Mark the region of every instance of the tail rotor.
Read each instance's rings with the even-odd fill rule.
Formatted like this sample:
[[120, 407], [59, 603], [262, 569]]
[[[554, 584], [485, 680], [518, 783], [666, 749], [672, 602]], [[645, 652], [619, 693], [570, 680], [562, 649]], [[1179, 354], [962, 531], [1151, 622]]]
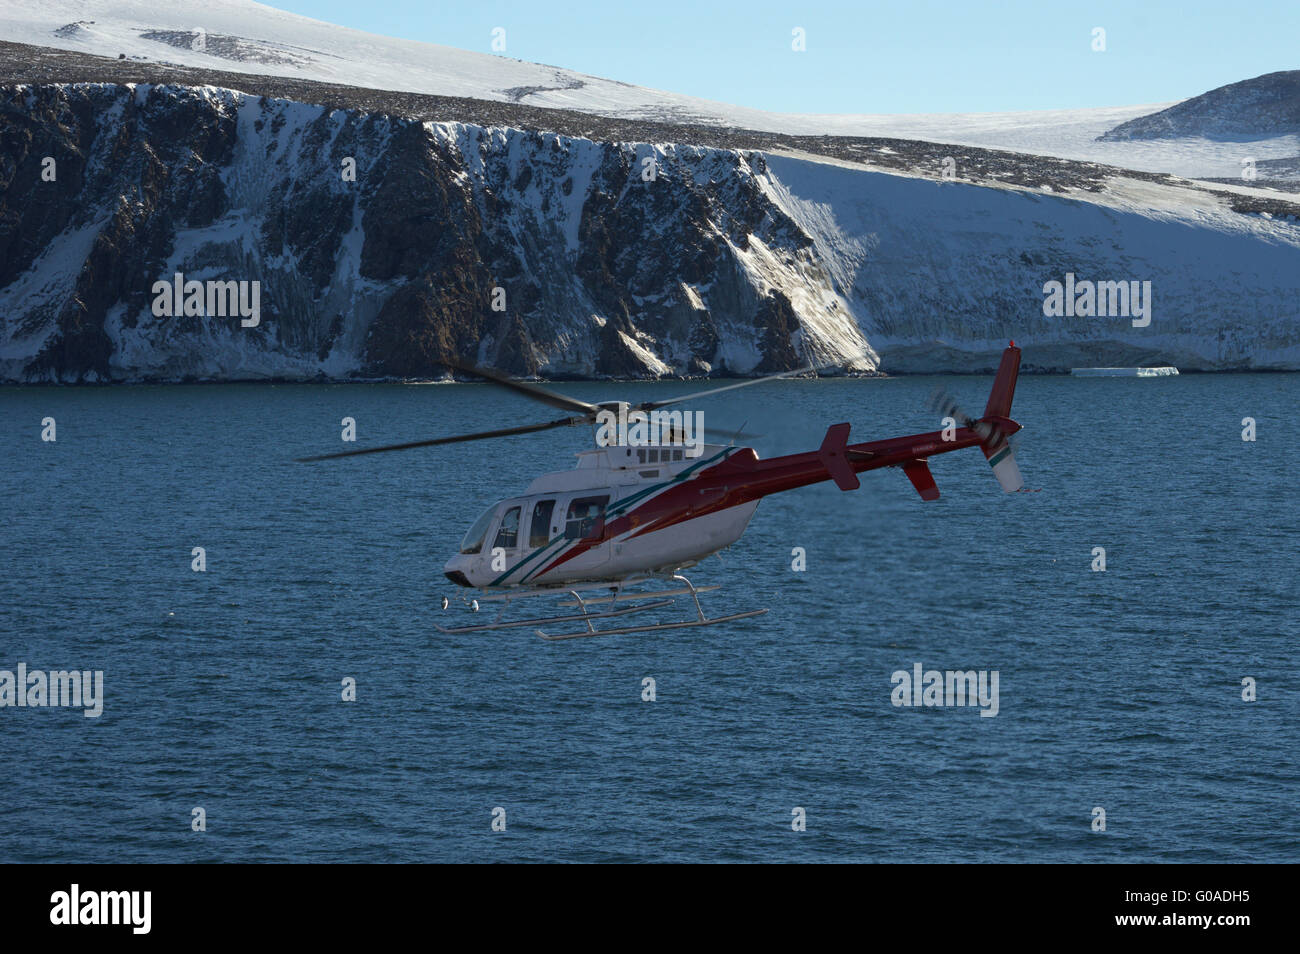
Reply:
[[937, 388], [931, 396], [930, 404], [933, 410], [975, 432], [980, 438], [980, 447], [1002, 489], [1009, 493], [1023, 490], [1024, 482], [1016, 460], [1011, 436], [1021, 430], [1021, 426], [1009, 417], [1020, 365], [1020, 349], [1012, 343], [1004, 352], [984, 415], [980, 418], [975, 418], [963, 410], [951, 395], [942, 388]]

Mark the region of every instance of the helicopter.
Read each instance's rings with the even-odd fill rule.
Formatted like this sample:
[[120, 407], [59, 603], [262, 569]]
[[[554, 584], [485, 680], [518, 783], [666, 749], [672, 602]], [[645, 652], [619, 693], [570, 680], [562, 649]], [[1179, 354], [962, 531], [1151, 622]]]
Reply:
[[[983, 416], [972, 418], [940, 391], [934, 403], [952, 422], [942, 430], [849, 445], [850, 423], [831, 424], [818, 449], [763, 460], [752, 447], [735, 445], [742, 432], [722, 432], [732, 440], [725, 445], [691, 437], [687, 419], [663, 408], [811, 370], [785, 372], [661, 401], [589, 403], [488, 368], [457, 364], [450, 366], [569, 413], [567, 417], [541, 423], [301, 458], [306, 462], [509, 436], [570, 426], [597, 425], [595, 447], [579, 452], [576, 468], [537, 476], [521, 494], [494, 503], [474, 522], [443, 569], [448, 581], [479, 594], [464, 601], [477, 612], [481, 601], [502, 603], [492, 623], [435, 628], [454, 635], [531, 626], [542, 639], [559, 640], [714, 625], [763, 615], [766, 607], [711, 617], [704, 613], [698, 595], [721, 587], [693, 585], [681, 572], [739, 541], [764, 496], [831, 479], [842, 492], [859, 488], [861, 472], [889, 467], [901, 469], [924, 502], [941, 496], [928, 466], [929, 456], [979, 446], [1004, 492], [1022, 491], [1023, 482], [1009, 437], [1023, 429], [1010, 415], [1022, 353], [1012, 340], [1003, 353]], [[606, 621], [671, 605], [678, 596], [690, 596], [696, 614], [679, 621], [607, 626]], [[506, 608], [523, 598], [567, 596], [572, 611], [546, 617], [506, 620]], [[556, 633], [545, 630], [561, 623], [582, 623], [572, 632]], [[637, 587], [666, 583], [672, 588], [646, 592]]]

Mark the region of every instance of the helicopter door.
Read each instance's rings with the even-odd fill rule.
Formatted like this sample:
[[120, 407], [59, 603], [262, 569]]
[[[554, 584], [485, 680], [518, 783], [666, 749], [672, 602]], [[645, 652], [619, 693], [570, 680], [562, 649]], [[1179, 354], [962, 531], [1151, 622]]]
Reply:
[[515, 564], [520, 559], [520, 536], [521, 506], [515, 505], [506, 509], [501, 518], [489, 555], [492, 570], [499, 573], [504, 572]]
[[565, 514], [564, 535], [567, 540], [583, 540], [591, 544], [587, 551], [575, 559], [585, 568], [599, 566], [610, 559], [610, 547], [605, 530], [605, 511], [610, 499], [609, 494], [599, 495], [581, 495], [570, 498]]
[[559, 535], [562, 529], [555, 520], [555, 498], [537, 500], [533, 505], [529, 522], [528, 537], [528, 546], [531, 551], [545, 546], [553, 539]]

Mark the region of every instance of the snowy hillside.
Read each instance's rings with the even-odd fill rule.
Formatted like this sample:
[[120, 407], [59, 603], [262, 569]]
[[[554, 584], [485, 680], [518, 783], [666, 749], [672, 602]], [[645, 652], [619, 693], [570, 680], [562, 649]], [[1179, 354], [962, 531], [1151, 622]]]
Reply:
[[[1240, 173], [1242, 145], [1204, 137], [1154, 141], [1098, 139], [1119, 124], [1156, 112], [1169, 104], [995, 114], [909, 115], [788, 115], [717, 103], [682, 94], [653, 90], [486, 53], [373, 35], [328, 24], [244, 0], [3, 0], [0, 4], [0, 39], [98, 54], [276, 76], [288, 76], [376, 89], [465, 97], [581, 111], [636, 120], [705, 124], [801, 135], [844, 135], [919, 139], [1099, 162], [1140, 170], [1200, 177], [1230, 177]], [[1300, 156], [1300, 135], [1263, 133], [1252, 137], [1247, 155], [1259, 160]]]
[[1151, 115], [1127, 121], [1106, 133], [1103, 138], [1110, 141], [1166, 139], [1191, 137], [1215, 139], [1251, 140], [1266, 136], [1300, 135], [1300, 70], [1276, 72], [1220, 87]]
[[[1174, 364], [1184, 368], [1300, 368], [1300, 207], [1273, 202], [1268, 213], [1249, 195], [1100, 167], [1038, 164], [992, 153], [962, 157], [961, 181], [945, 181], [932, 154], [886, 169], [795, 149], [754, 150], [588, 137], [316, 105], [211, 87], [82, 83], [0, 88], [0, 381], [69, 381], [435, 376], [447, 358], [484, 362], [518, 373], [636, 376], [767, 372], [812, 362], [852, 370], [974, 370], [991, 368], [1008, 337], [1023, 343], [1031, 366]], [[1095, 282], [1150, 282], [1151, 321], [1140, 328], [1124, 317], [1046, 317], [1042, 287], [1069, 275]], [[187, 282], [259, 282], [261, 313], [255, 328], [231, 317], [158, 315], [155, 285], [180, 273]], [[849, 142], [877, 163], [894, 162], [907, 143]], [[42, 178], [47, 156], [57, 164], [57, 180]]]

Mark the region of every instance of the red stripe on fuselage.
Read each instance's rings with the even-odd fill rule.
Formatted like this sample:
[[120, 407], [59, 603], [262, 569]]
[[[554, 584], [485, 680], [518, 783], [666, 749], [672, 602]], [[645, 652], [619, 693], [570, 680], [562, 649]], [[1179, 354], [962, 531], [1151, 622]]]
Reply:
[[[677, 519], [670, 519], [689, 507], [690, 495], [698, 492], [695, 488], [701, 478], [727, 463], [723, 461], [701, 471], [698, 475], [676, 484], [669, 484], [665, 490], [621, 516], [607, 522], [605, 535], [601, 540], [579, 541], [578, 545], [563, 553], [542, 570], [536, 574], [535, 579], [601, 544], [633, 530], [638, 531], [631, 536], [636, 537], [701, 514], [699, 510], [693, 510]], [[747, 453], [752, 457], [754, 452], [747, 447], [737, 453]]]

